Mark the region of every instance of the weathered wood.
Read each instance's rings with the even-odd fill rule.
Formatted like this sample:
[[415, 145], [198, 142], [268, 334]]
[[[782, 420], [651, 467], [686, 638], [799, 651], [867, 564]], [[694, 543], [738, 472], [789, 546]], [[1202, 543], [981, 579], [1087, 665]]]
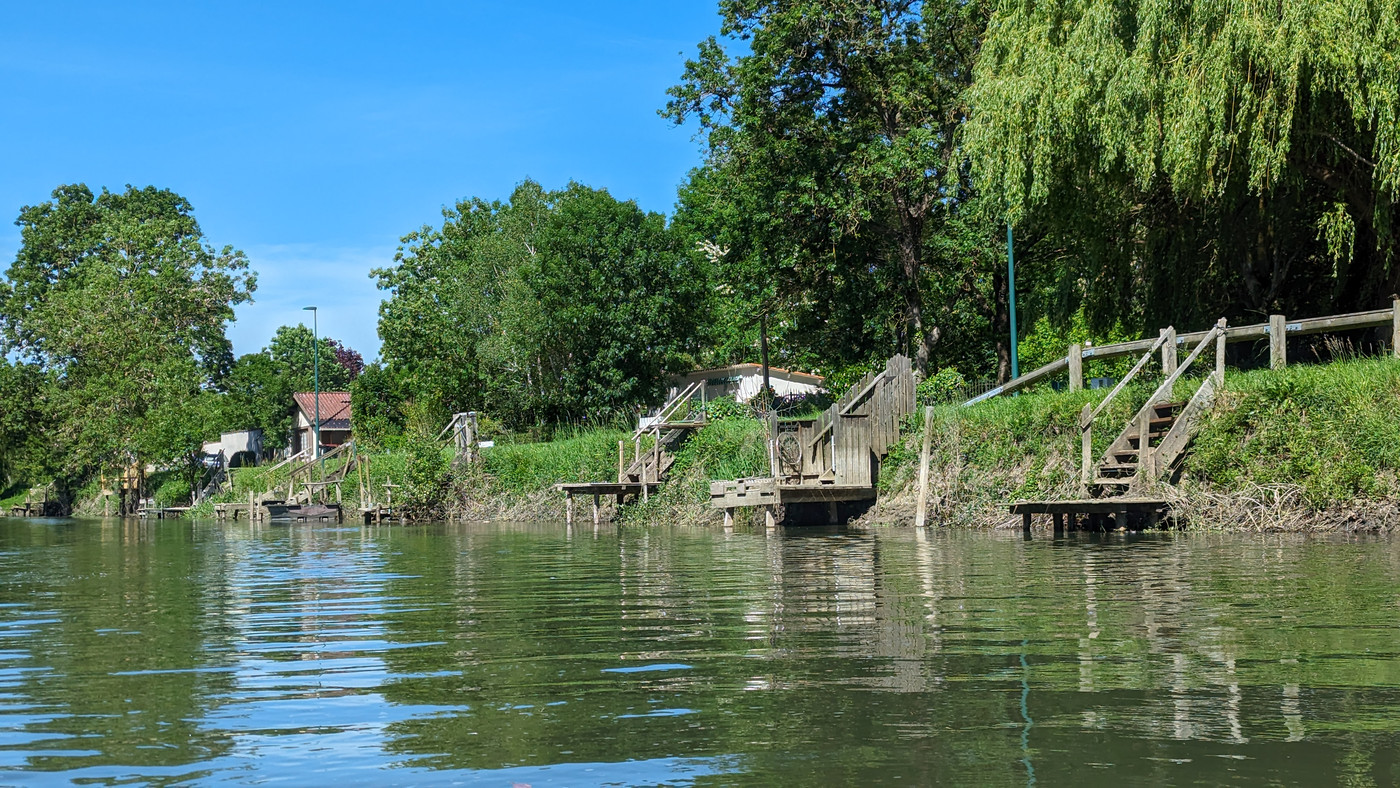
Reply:
[[1083, 345], [1075, 343], [1069, 347], [1067, 356], [1069, 381], [1068, 385], [1069, 391], [1074, 392], [1083, 390]]
[[963, 406], [970, 406], [1002, 394], [1009, 393], [1022, 389], [1048, 378], [1067, 368], [1068, 364], [1068, 357], [1055, 360], [1033, 371], [993, 389], [966, 402]]
[[1178, 364], [1176, 331], [1174, 327], [1168, 327], [1160, 331], [1162, 342], [1161, 348], [1162, 360], [1162, 367], [1164, 376], [1169, 376], [1175, 373]]
[[1270, 365], [1271, 369], [1282, 369], [1287, 365], [1286, 347], [1286, 318], [1282, 315], [1271, 315], [1269, 319]]
[[625, 449], [625, 441], [619, 439], [618, 444], [617, 482], [621, 483], [625, 480], [624, 477], [626, 464], [625, 459], [626, 454]]
[[1393, 356], [1400, 359], [1400, 297], [1395, 297], [1393, 301], [1392, 310], [1392, 331], [1391, 340]]
[[1212, 407], [1221, 380], [1217, 375], [1211, 375], [1203, 382], [1186, 406], [1176, 418], [1171, 428], [1159, 444], [1156, 457], [1154, 472], [1159, 478], [1172, 470], [1197, 432], [1203, 415]]
[[765, 515], [765, 525], [767, 530], [776, 530], [777, 522], [774, 506], [770, 505], [765, 507], [764, 511]]
[[932, 427], [934, 416], [934, 408], [930, 406], [925, 408], [919, 475], [919, 488], [916, 518], [916, 527], [925, 527], [927, 520], [927, 505], [929, 481], [931, 440]]
[[574, 495], [569, 491], [566, 495], [566, 525], [572, 525], [573, 521], [574, 505]]
[[[1137, 424], [1138, 432], [1138, 471], [1136, 479], [1140, 484], [1147, 483], [1154, 478], [1152, 459], [1153, 455], [1151, 444], [1151, 418], [1154, 408], [1148, 407], [1139, 412]], [[1156, 404], [1150, 402], [1149, 405]]]
[[1081, 443], [1081, 484], [1087, 495], [1087, 488], [1092, 479], [1093, 468], [1092, 449], [1092, 431], [1093, 413], [1090, 405], [1086, 403], [1081, 411], [1080, 419]]
[[1225, 356], [1227, 340], [1226, 333], [1227, 324], [1225, 318], [1221, 318], [1217, 324], [1218, 332], [1216, 338], [1216, 362], [1215, 367], [1217, 375], [1223, 380], [1225, 369]]
[[594, 494], [592, 502], [592, 517], [593, 525], [596, 526], [600, 525], [601, 516], [600, 495]]

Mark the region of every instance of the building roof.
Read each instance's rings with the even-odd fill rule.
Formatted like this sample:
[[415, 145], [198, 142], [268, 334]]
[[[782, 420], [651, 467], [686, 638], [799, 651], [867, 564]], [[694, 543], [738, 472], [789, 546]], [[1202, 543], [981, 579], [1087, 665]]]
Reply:
[[[319, 412], [321, 429], [351, 429], [351, 397], [349, 392], [335, 391], [324, 391], [319, 393]], [[299, 392], [294, 394], [294, 399], [298, 407], [305, 415], [308, 423], [315, 424], [317, 400], [314, 392]]]
[[[761, 374], [763, 365], [754, 363], [744, 363], [717, 368], [693, 371], [680, 376], [688, 380], [695, 380], [704, 377], [711, 378]], [[770, 377], [779, 377], [793, 382], [797, 382], [820, 386], [824, 384], [824, 377], [815, 374], [793, 371], [778, 367], [769, 366]]]

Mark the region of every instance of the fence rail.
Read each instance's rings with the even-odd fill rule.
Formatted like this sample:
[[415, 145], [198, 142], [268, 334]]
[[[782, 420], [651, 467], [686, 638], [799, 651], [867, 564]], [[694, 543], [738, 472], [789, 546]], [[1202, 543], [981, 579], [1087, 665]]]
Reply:
[[[1271, 367], [1278, 368], [1286, 365], [1286, 337], [1293, 335], [1302, 336], [1365, 328], [1391, 327], [1392, 331], [1392, 353], [1400, 359], [1400, 302], [1396, 298], [1391, 308], [1290, 321], [1283, 315], [1271, 315], [1269, 322], [1242, 326], [1225, 327], [1225, 342], [1230, 343], [1270, 339]], [[1087, 359], [1104, 360], [1142, 354], [1161, 342], [1168, 328], [1158, 337], [1091, 347], [1070, 346], [1065, 356], [968, 400], [964, 405], [969, 406], [1003, 394], [1014, 392], [1067, 371], [1070, 391], [1083, 389], [1083, 361]], [[1214, 334], [1216, 327], [1201, 331], [1178, 334], [1175, 343], [1163, 348], [1164, 365], [1173, 364], [1178, 347], [1193, 348]]]

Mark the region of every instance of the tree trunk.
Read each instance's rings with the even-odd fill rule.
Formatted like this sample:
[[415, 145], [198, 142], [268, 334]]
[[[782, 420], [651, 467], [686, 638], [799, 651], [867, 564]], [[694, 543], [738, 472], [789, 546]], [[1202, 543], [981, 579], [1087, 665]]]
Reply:
[[911, 342], [915, 348], [913, 361], [916, 370], [920, 376], [927, 378], [933, 349], [942, 335], [938, 326], [925, 325], [921, 287], [922, 251], [922, 240], [925, 218], [922, 214], [905, 206], [904, 201], [896, 200], [897, 210], [900, 220], [897, 242], [897, 247], [903, 283], [902, 289], [907, 319], [911, 326]]
[[998, 385], [1006, 383], [1010, 378], [1010, 321], [1008, 275], [1004, 267], [995, 265], [992, 282], [994, 305], [994, 312], [992, 321], [997, 365], [996, 381]]

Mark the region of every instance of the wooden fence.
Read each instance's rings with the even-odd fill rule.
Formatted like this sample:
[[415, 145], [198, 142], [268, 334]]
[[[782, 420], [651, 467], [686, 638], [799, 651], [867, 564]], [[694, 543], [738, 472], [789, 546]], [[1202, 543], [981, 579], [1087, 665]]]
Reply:
[[[1273, 315], [1267, 323], [1225, 328], [1225, 342], [1230, 343], [1269, 339], [1271, 367], [1280, 368], [1286, 365], [1286, 337], [1320, 334], [1353, 329], [1390, 327], [1392, 331], [1392, 353], [1400, 357], [1400, 299], [1395, 299], [1391, 308], [1292, 321], [1281, 315]], [[1065, 356], [969, 400], [964, 405], [972, 405], [1067, 373], [1070, 391], [1083, 389], [1083, 362], [1087, 359], [1103, 360], [1140, 355], [1158, 343], [1172, 330], [1163, 328], [1158, 338], [1147, 339], [1090, 347], [1077, 344], [1070, 346]], [[1174, 341], [1162, 344], [1163, 368], [1169, 373], [1175, 370], [1175, 360], [1179, 346], [1189, 349], [1198, 345], [1217, 329], [1177, 334]]]

